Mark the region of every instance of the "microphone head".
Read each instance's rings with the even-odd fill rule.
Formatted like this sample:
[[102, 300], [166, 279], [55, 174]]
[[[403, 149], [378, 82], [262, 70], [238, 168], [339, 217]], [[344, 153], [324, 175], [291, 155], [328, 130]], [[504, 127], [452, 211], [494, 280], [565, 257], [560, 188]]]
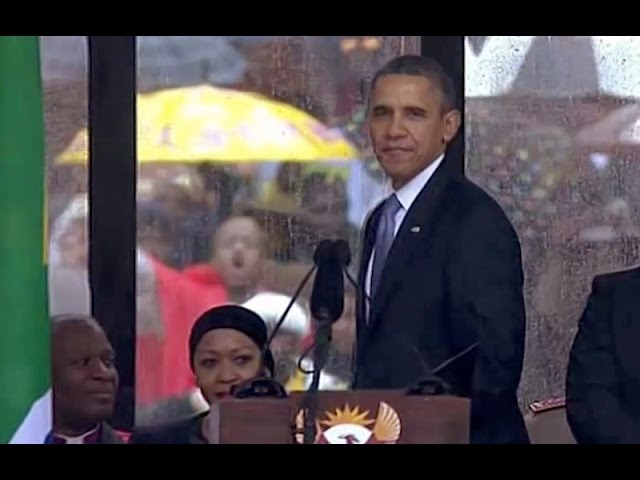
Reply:
[[318, 246], [314, 254], [314, 260], [317, 266], [317, 270], [311, 295], [310, 304], [310, 308], [312, 315], [317, 321], [324, 322], [335, 322], [341, 317], [344, 307], [344, 271], [339, 259], [335, 241], [329, 240], [323, 240]]
[[335, 256], [336, 251], [335, 248], [335, 243], [333, 240], [329, 240], [325, 239], [320, 242], [316, 248], [313, 257], [314, 263], [317, 265], [323, 264], [329, 262], [334, 262], [336, 257]]
[[351, 260], [351, 254], [349, 246], [347, 241], [343, 239], [337, 239], [334, 243], [335, 253], [338, 261], [340, 265], [344, 268], [349, 267]]

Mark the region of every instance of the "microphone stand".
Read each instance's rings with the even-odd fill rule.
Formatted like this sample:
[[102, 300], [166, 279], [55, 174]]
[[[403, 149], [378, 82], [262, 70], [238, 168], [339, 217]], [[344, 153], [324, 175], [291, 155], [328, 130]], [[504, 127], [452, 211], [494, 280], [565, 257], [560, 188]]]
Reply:
[[332, 326], [333, 322], [329, 314], [325, 309], [321, 309], [317, 323], [317, 328], [315, 333], [313, 358], [314, 366], [311, 384], [305, 393], [302, 401], [304, 421], [303, 444], [313, 444], [316, 436], [316, 429], [315, 420], [317, 417], [319, 384], [321, 372], [327, 361], [331, 340]]

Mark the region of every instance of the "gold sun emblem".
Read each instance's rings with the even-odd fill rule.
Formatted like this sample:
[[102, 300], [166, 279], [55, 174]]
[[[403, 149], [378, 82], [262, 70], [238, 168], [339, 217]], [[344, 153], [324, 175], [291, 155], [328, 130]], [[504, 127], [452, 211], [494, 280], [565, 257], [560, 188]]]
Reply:
[[358, 405], [352, 410], [347, 403], [344, 409], [337, 408], [334, 413], [330, 412], [326, 412], [326, 417], [327, 419], [320, 422], [322, 426], [331, 427], [336, 425], [345, 424], [360, 425], [365, 427], [376, 422], [374, 419], [369, 419], [368, 416], [370, 412], [368, 410], [361, 413]]
[[[332, 433], [339, 431], [339, 438], [346, 439], [348, 443], [381, 443], [392, 444], [397, 442], [401, 433], [401, 423], [398, 414], [391, 406], [384, 402], [380, 402], [376, 418], [370, 418], [370, 410], [362, 411], [358, 406], [351, 408], [347, 403], [343, 409], [336, 408], [333, 412], [329, 411], [325, 412], [325, 420], [315, 421], [316, 429], [314, 443], [335, 443]], [[298, 429], [303, 429], [303, 413], [301, 409], [296, 416], [295, 422]], [[298, 433], [295, 438], [299, 444], [303, 441], [302, 435]]]

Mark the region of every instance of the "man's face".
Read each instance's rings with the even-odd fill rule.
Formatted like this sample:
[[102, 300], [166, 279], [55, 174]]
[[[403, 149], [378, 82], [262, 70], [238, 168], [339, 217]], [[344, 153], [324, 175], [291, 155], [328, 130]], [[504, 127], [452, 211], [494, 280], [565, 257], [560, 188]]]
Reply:
[[446, 144], [455, 136], [460, 124], [460, 114], [455, 110], [445, 113], [442, 93], [431, 81], [422, 76], [404, 75], [386, 75], [379, 77], [371, 94], [368, 116], [369, 130], [374, 151], [382, 168], [392, 181], [394, 188], [401, 188], [444, 152]]
[[249, 218], [240, 217], [230, 219], [221, 226], [216, 239], [215, 245], [214, 262], [220, 275], [227, 286], [233, 288], [254, 286], [259, 280], [262, 272], [263, 254], [264, 245], [261, 231], [257, 223]]
[[114, 352], [104, 332], [91, 324], [70, 321], [66, 324], [57, 326], [53, 336], [53, 379], [54, 407], [58, 418], [62, 419], [66, 427], [90, 427], [112, 416], [118, 385], [118, 376], [114, 363]]

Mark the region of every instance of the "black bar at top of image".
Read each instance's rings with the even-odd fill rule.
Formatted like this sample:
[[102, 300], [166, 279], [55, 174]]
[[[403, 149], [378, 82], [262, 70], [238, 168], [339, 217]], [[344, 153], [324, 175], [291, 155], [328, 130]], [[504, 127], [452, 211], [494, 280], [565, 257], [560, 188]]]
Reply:
[[120, 385], [113, 424], [116, 429], [133, 429], [135, 405], [136, 283], [135, 253], [136, 243], [136, 134], [135, 124], [136, 74], [136, 40], [134, 36], [90, 36], [88, 40], [89, 52], [89, 133], [90, 154], [89, 167], [89, 273], [92, 301], [92, 313], [103, 326], [116, 351], [116, 364], [120, 377]]
[[458, 107], [462, 113], [463, 122], [456, 137], [449, 146], [448, 150], [457, 154], [453, 157], [459, 159], [459, 166], [460, 172], [464, 172], [464, 154], [465, 150], [464, 139], [464, 49], [465, 36], [421, 36], [421, 55], [433, 58], [441, 64], [453, 79], [458, 99]]

